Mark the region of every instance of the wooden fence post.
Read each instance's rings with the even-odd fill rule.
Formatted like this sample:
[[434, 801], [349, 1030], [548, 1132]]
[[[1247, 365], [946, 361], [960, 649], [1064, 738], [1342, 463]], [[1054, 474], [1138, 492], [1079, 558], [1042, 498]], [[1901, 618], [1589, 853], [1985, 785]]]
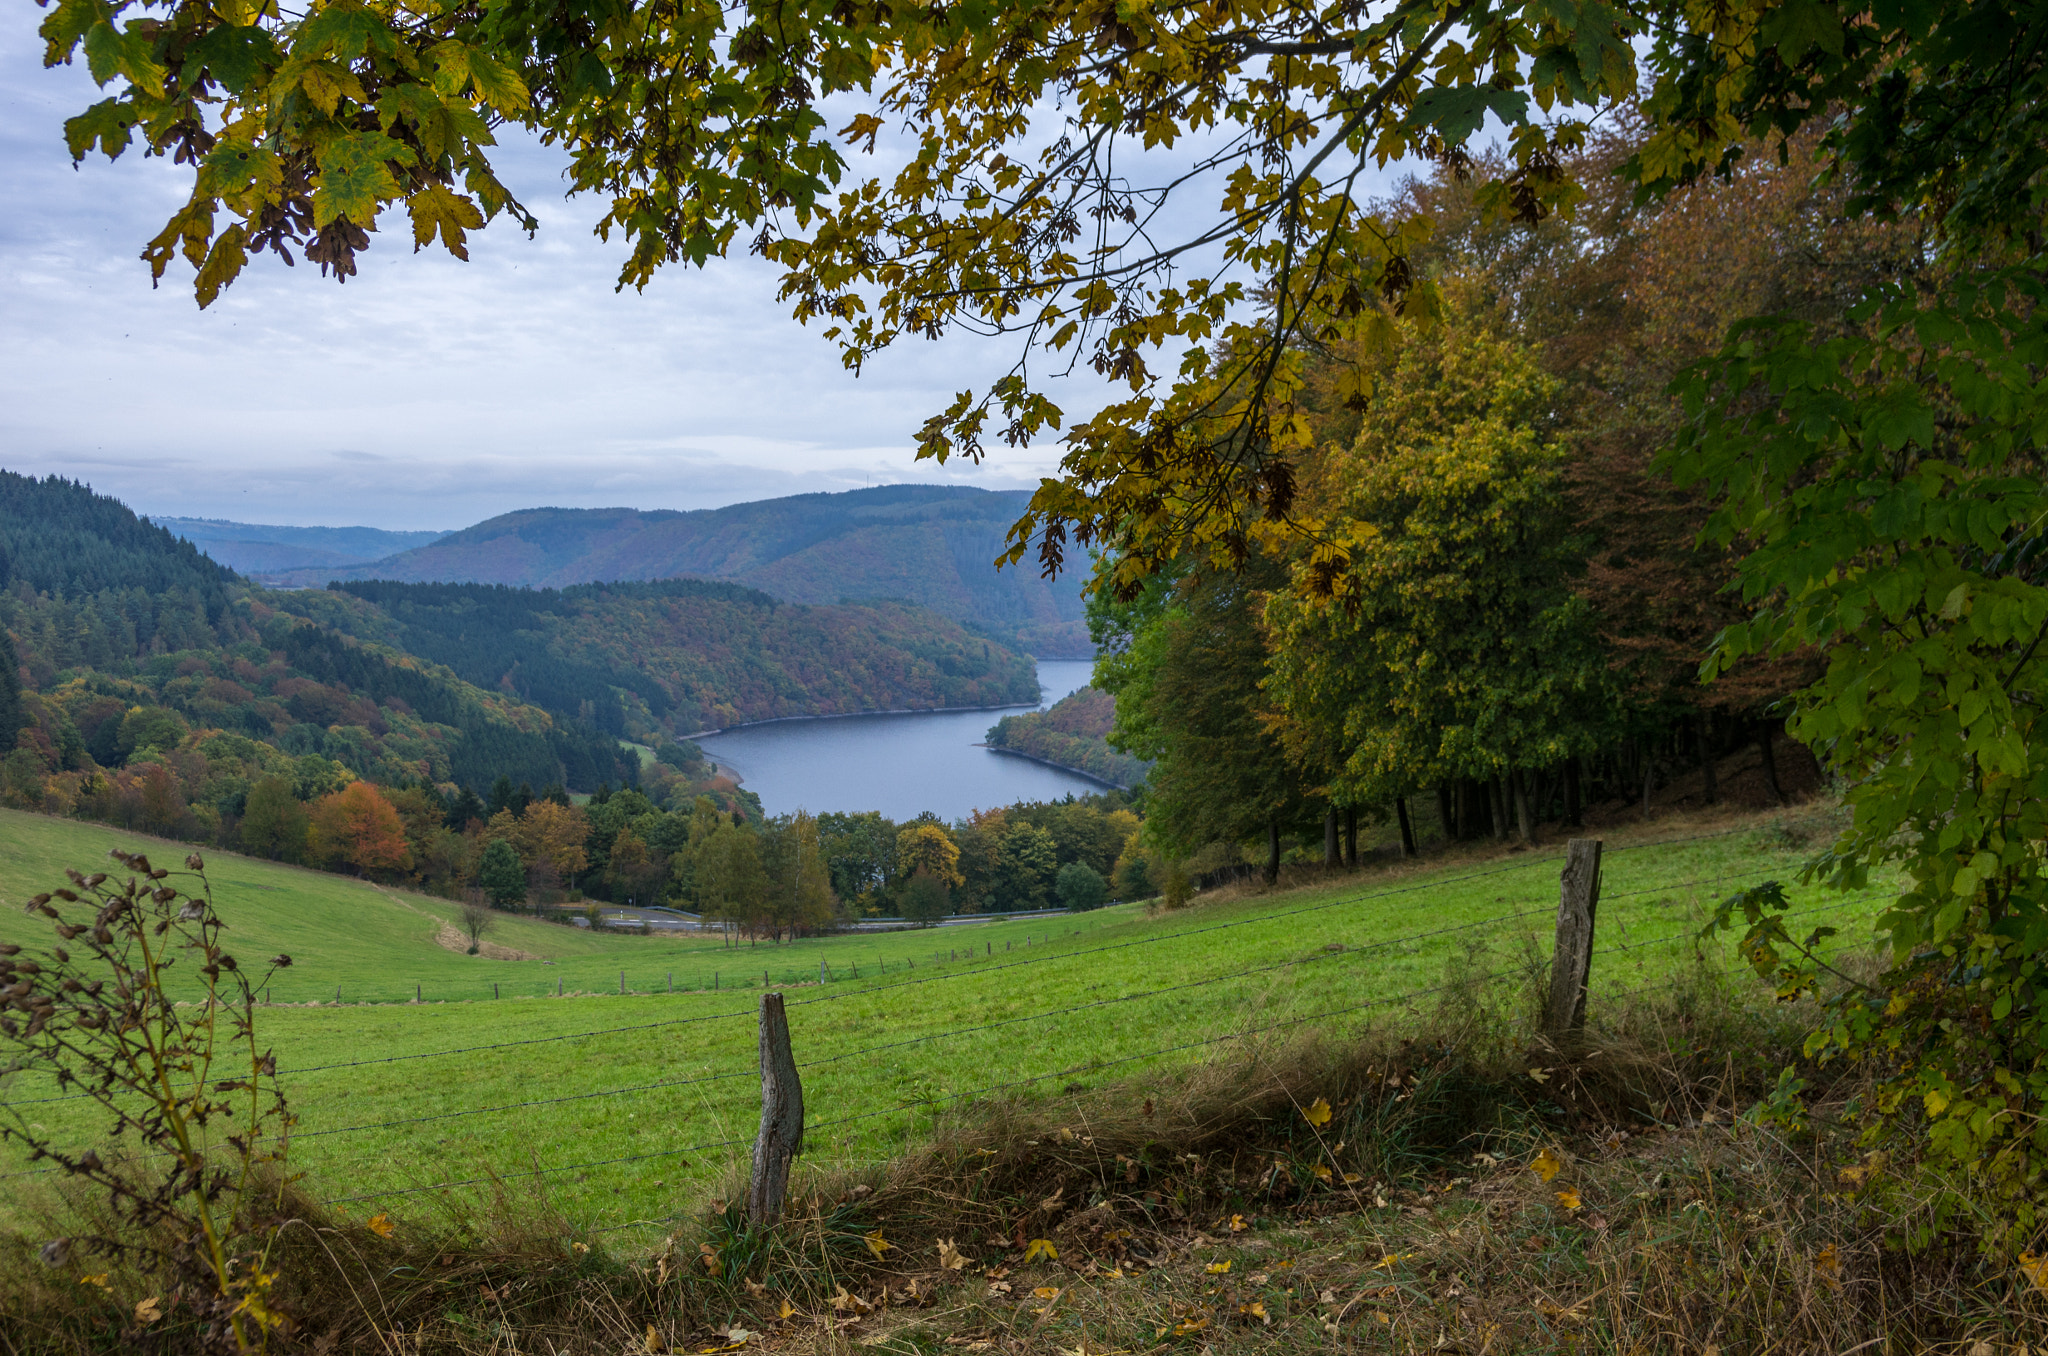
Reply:
[[1571, 839], [1562, 876], [1549, 999], [1546, 1010], [1546, 1030], [1554, 1041], [1569, 1042], [1583, 1030], [1598, 899], [1602, 841], [1595, 839]]
[[760, 1007], [759, 1038], [762, 1096], [762, 1112], [758, 1139], [754, 1150], [748, 1200], [749, 1217], [756, 1228], [773, 1227], [779, 1220], [785, 1200], [790, 1162], [801, 1152], [804, 1118], [801, 1084], [793, 1057], [782, 994], [765, 992]]

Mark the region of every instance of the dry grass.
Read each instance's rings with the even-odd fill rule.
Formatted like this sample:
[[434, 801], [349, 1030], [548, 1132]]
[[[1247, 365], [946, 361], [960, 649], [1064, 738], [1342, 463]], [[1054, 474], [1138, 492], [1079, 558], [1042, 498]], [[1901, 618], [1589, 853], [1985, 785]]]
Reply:
[[[1571, 1060], [1525, 1035], [1520, 987], [1449, 985], [1437, 1010], [1405, 1026], [1240, 1049], [1147, 1099], [1116, 1086], [1072, 1087], [1052, 1102], [988, 1104], [956, 1114], [920, 1153], [854, 1172], [798, 1171], [793, 1218], [772, 1235], [751, 1232], [719, 1201], [654, 1248], [627, 1253], [575, 1233], [542, 1197], [501, 1190], [476, 1215], [446, 1217], [393, 1234], [301, 1201], [280, 1242], [278, 1296], [295, 1321], [278, 1346], [291, 1350], [492, 1356], [759, 1349], [823, 1356], [857, 1346], [925, 1356], [952, 1350], [1008, 1356], [1126, 1356], [1183, 1349], [1511, 1352], [2009, 1352], [2048, 1343], [2048, 1295], [1960, 1234], [1914, 1256], [1884, 1245], [1911, 1192], [1845, 1188], [1835, 1174], [1855, 1153], [1831, 1131], [1791, 1144], [1738, 1117], [1792, 1057], [1809, 1014], [1747, 1002], [1748, 989], [1707, 971], [1606, 1014]], [[0, 1351], [111, 1352], [149, 1279], [110, 1274], [104, 1288], [35, 1264], [31, 1242], [13, 1239], [0, 1258]], [[49, 1228], [91, 1202], [49, 1200]]]

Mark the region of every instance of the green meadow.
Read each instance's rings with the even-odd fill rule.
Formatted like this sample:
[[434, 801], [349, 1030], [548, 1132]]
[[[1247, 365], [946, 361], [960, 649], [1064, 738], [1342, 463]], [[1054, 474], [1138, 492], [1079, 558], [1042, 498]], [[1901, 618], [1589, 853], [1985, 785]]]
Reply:
[[[806, 1162], [860, 1164], [897, 1156], [950, 1110], [981, 1096], [1055, 1096], [1070, 1086], [1128, 1085], [1138, 1098], [1194, 1061], [1225, 1058], [1305, 1030], [1345, 1032], [1433, 1006], [1450, 975], [1496, 974], [1510, 995], [1549, 950], [1563, 847], [1366, 870], [1297, 889], [1204, 902], [1167, 914], [1124, 905], [1073, 918], [822, 939], [770, 950], [604, 935], [508, 918], [494, 940], [554, 961], [494, 961], [444, 950], [431, 939], [450, 904], [219, 853], [208, 861], [218, 904], [247, 955], [289, 950], [297, 962], [277, 993], [314, 1001], [261, 1013], [299, 1120], [291, 1156], [324, 1195], [399, 1218], [462, 1202], [486, 1173], [545, 1190], [578, 1229], [636, 1228], [699, 1205], [745, 1155], [758, 1119], [755, 1011], [764, 967], [785, 990], [807, 1110]], [[1835, 923], [1847, 945], [1868, 943], [1882, 892], [1843, 898], [1790, 884], [1818, 840], [1758, 821], [1690, 828], [1669, 822], [1607, 837], [1591, 1003], [1667, 982], [1694, 957], [1693, 937], [1714, 901], [1767, 878], [1788, 882], [1805, 924]], [[0, 820], [0, 894], [9, 904], [56, 881], [65, 862], [91, 863], [114, 841], [176, 852], [97, 827], [7, 812]], [[88, 1138], [96, 1122], [74, 1101], [38, 1102], [55, 1090], [46, 1078], [23, 1074], [4, 1089], [7, 1099], [42, 1126]], [[669, 967], [747, 976], [755, 992], [646, 992]], [[429, 1002], [332, 1003], [333, 986], [391, 998], [419, 982]], [[13, 907], [0, 912], [0, 937], [36, 941], [34, 925]], [[24, 1168], [12, 1147], [0, 1147], [0, 1173]], [[616, 995], [619, 969], [640, 992]]]

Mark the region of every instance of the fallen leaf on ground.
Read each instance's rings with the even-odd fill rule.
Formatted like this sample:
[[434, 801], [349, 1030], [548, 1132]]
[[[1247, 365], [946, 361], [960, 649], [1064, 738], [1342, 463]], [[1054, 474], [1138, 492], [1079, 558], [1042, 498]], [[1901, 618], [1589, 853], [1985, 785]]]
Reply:
[[778, 1304], [777, 1317], [786, 1321], [798, 1312], [785, 1296]]
[[1061, 1291], [1060, 1287], [1047, 1286], [1034, 1288], [1033, 1293], [1038, 1299], [1049, 1300], [1059, 1297]]
[[1040, 1238], [1031, 1240], [1026, 1249], [1023, 1260], [1028, 1263], [1040, 1260], [1057, 1261], [1059, 1253], [1053, 1243], [1049, 1240]]
[[2048, 1258], [2022, 1252], [2019, 1256], [2018, 1261], [2022, 1273], [2037, 1291], [2048, 1293]]
[[863, 1236], [863, 1241], [874, 1256], [878, 1259], [882, 1259], [887, 1251], [896, 1246], [884, 1239], [879, 1229]]
[[159, 1298], [151, 1297], [139, 1302], [135, 1307], [134, 1316], [137, 1323], [145, 1326], [155, 1321], [162, 1316]]
[[664, 1351], [664, 1345], [661, 1341], [654, 1326], [650, 1324], [646, 1326], [644, 1337], [644, 1351], [651, 1356], [656, 1356]]
[[1254, 1301], [1240, 1307], [1239, 1314], [1259, 1319], [1262, 1323], [1270, 1325], [1271, 1321], [1270, 1315], [1262, 1302]]
[[1576, 1190], [1566, 1189], [1555, 1193], [1557, 1199], [1563, 1207], [1569, 1211], [1579, 1210], [1582, 1206], [1580, 1195]]
[[89, 1285], [108, 1290], [108, 1273], [103, 1272], [94, 1274], [82, 1275], [79, 1279], [80, 1285]]
[[1232, 1232], [1240, 1232], [1249, 1228], [1249, 1224], [1241, 1214], [1235, 1214], [1230, 1217], [1229, 1227]]
[[970, 1264], [971, 1260], [960, 1253], [954, 1239], [940, 1239], [937, 1245], [942, 1269], [959, 1270]]
[[1540, 1151], [1530, 1164], [1531, 1169], [1537, 1174], [1542, 1182], [1547, 1183], [1554, 1179], [1564, 1166], [1563, 1162], [1546, 1147]]
[[1303, 1115], [1310, 1125], [1318, 1128], [1328, 1124], [1332, 1117], [1332, 1107], [1326, 1098], [1319, 1097], [1303, 1111]]
[[1209, 1274], [1215, 1275], [1226, 1274], [1231, 1270], [1232, 1262], [1226, 1259], [1225, 1261], [1209, 1263], [1206, 1269]]
[[1414, 1254], [1396, 1254], [1385, 1255], [1372, 1269], [1377, 1270], [1386, 1270], [1390, 1271], [1399, 1263], [1412, 1258]]
[[369, 1219], [366, 1225], [372, 1232], [381, 1238], [391, 1238], [395, 1231], [395, 1225], [386, 1214], [380, 1212]]

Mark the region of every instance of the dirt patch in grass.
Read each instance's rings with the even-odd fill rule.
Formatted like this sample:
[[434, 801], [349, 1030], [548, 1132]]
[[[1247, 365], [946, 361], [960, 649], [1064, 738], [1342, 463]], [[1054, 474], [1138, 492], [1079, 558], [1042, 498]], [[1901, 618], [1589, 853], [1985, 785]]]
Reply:
[[[540, 955], [482, 940], [476, 944], [476, 955], [486, 959], [504, 961], [537, 961], [546, 959]], [[435, 936], [436, 943], [446, 950], [469, 955], [472, 943], [467, 935], [450, 924], [442, 922]]]

